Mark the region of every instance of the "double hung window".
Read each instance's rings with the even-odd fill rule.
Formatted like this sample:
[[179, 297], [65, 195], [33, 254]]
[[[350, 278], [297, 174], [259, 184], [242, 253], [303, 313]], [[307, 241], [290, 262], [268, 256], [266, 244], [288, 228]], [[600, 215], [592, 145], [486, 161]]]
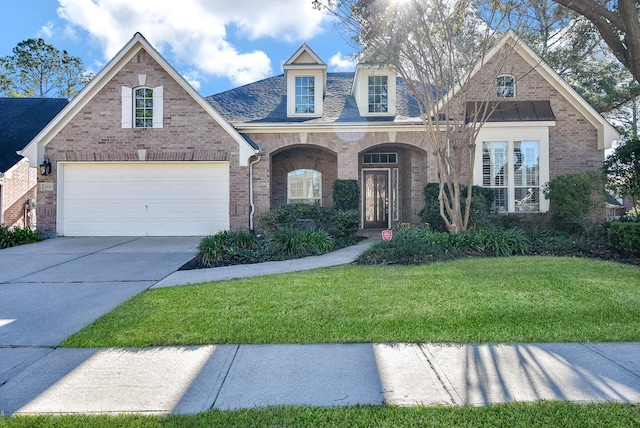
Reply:
[[295, 79], [295, 114], [311, 114], [315, 113], [315, 77], [311, 76], [297, 76]]
[[147, 88], [135, 88], [134, 103], [135, 103], [134, 110], [134, 128], [153, 128], [153, 89]]
[[389, 108], [388, 91], [388, 76], [368, 76], [368, 113], [387, 113]]

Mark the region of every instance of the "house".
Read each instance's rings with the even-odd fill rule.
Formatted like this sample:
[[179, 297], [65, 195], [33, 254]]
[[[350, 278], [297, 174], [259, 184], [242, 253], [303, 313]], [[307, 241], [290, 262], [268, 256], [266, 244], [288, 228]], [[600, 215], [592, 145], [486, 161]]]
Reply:
[[[305, 43], [283, 64], [283, 74], [205, 98], [199, 95], [141, 34], [137, 34], [58, 115], [20, 152], [36, 167], [46, 156], [52, 163], [51, 174], [38, 176], [38, 229], [63, 236], [155, 235], [204, 235], [226, 229], [252, 229], [255, 215], [285, 203], [302, 202], [332, 206], [331, 184], [337, 179], [355, 179], [361, 184], [362, 210], [361, 228], [388, 228], [400, 222], [417, 222], [423, 205], [423, 186], [438, 179], [417, 105], [405, 83], [389, 68], [359, 64], [353, 73], [329, 73], [327, 64]], [[549, 208], [541, 193], [543, 184], [558, 175], [598, 169], [611, 142], [619, 137], [614, 129], [511, 32], [490, 52], [476, 70], [468, 87], [453, 89], [448, 102], [474, 86], [490, 89], [496, 107], [477, 138], [474, 184], [496, 188], [496, 208], [505, 212], [544, 212]], [[498, 67], [499, 73], [485, 71]]]
[[35, 210], [37, 175], [36, 169], [30, 166], [28, 160], [16, 153], [26, 146], [31, 140], [67, 103], [67, 99], [17, 98], [0, 98], [0, 225], [8, 227], [28, 227], [35, 226], [36, 222]]

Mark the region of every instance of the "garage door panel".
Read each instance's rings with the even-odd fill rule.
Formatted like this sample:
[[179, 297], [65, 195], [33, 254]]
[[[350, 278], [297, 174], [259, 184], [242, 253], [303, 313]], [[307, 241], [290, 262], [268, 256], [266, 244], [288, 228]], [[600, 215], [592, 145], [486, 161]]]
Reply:
[[62, 226], [62, 235], [71, 236], [201, 236], [229, 228], [229, 172], [227, 163], [64, 163], [62, 202], [59, 216]]

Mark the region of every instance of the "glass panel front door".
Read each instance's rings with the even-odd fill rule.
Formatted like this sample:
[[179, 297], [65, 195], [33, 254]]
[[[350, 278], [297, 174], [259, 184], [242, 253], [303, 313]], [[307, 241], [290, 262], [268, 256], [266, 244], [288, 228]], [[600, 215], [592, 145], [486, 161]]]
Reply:
[[364, 183], [364, 228], [388, 228], [389, 199], [388, 194], [388, 171], [364, 171], [363, 179]]

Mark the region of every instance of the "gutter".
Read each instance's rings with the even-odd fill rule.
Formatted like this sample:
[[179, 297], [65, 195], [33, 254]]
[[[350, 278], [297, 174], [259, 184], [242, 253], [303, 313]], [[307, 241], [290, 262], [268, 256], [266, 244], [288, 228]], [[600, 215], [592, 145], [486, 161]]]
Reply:
[[261, 152], [255, 153], [256, 159], [249, 164], [249, 202], [250, 206], [249, 223], [249, 229], [252, 233], [254, 230], [254, 219], [255, 207], [254, 200], [253, 177], [253, 166], [258, 163], [261, 159]]

